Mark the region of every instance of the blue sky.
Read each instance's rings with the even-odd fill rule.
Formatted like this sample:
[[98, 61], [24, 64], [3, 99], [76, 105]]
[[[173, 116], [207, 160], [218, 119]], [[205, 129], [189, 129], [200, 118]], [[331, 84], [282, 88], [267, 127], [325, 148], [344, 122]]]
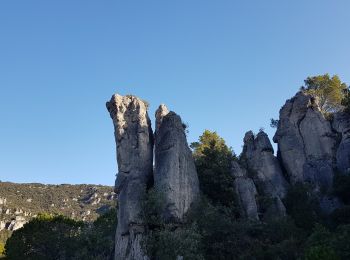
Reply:
[[350, 1], [346, 0], [242, 1], [224, 0], [215, 1], [201, 0], [94, 1], [90, 0], [31, 1], [1, 0], [0, 8], [0, 180], [18, 182], [66, 183], [92, 183], [113, 185], [117, 167], [112, 123], [105, 108], [105, 102], [115, 93], [137, 95], [151, 102], [150, 113], [153, 122], [155, 108], [161, 103], [165, 103], [189, 124], [189, 141], [195, 141], [204, 129], [216, 130], [237, 153], [241, 152], [242, 140], [245, 132], [251, 129], [256, 132], [263, 126], [271, 138], [275, 130], [269, 127], [270, 117], [277, 118], [279, 109], [300, 87], [307, 76], [326, 73], [338, 74], [345, 83], [350, 83]]

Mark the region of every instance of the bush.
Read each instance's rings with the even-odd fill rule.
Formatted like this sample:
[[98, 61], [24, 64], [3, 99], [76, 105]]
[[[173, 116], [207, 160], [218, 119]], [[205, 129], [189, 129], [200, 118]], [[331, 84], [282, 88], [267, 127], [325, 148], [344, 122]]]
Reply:
[[115, 208], [111, 208], [109, 211], [102, 215], [96, 220], [93, 223], [90, 227], [86, 227], [82, 232], [79, 238], [79, 249], [75, 255], [75, 259], [89, 259], [93, 260], [98, 259], [112, 259], [114, 254], [115, 238], [115, 233], [117, 225], [117, 211]]
[[32, 219], [31, 221], [24, 225], [24, 227], [14, 232], [11, 237], [7, 240], [5, 248], [6, 256], [10, 259], [16, 260], [25, 259], [31, 260], [50, 259], [65, 259], [73, 257], [78, 247], [77, 237], [80, 235], [81, 229], [84, 225], [82, 222], [73, 220], [62, 216], [54, 216], [46, 214], [41, 214], [36, 218]]
[[3, 255], [5, 250], [5, 247], [4, 243], [0, 242], [0, 256], [2, 256]]
[[313, 200], [313, 199], [308, 191], [309, 190], [307, 186], [301, 183], [296, 183], [295, 185], [290, 187], [284, 200], [285, 205], [287, 210], [287, 214], [292, 217], [296, 225], [304, 230], [311, 231], [318, 220], [317, 207], [317, 202]]
[[164, 260], [170, 260], [177, 259], [178, 256], [182, 256], [184, 260], [185, 259], [201, 260], [204, 259], [201, 250], [201, 236], [198, 231], [196, 225], [193, 225], [185, 227], [179, 227], [175, 225], [167, 224], [164, 228], [152, 230], [148, 235], [145, 241], [143, 241], [142, 246], [145, 251], [150, 256], [155, 259]]
[[218, 136], [216, 132], [212, 132], [206, 129], [197, 143], [192, 143], [193, 153], [200, 183], [200, 188], [203, 194], [215, 205], [220, 204], [230, 208], [234, 209], [236, 204], [236, 197], [233, 185], [233, 177], [230, 172], [232, 160], [234, 160], [235, 156], [231, 148], [227, 146], [222, 138]]

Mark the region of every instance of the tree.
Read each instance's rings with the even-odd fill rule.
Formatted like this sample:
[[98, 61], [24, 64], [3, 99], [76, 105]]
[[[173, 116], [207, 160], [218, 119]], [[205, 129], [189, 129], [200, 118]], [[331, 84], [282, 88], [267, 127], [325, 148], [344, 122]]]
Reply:
[[81, 233], [78, 239], [78, 249], [75, 255], [75, 259], [79, 259], [104, 260], [113, 258], [114, 250], [115, 232], [117, 225], [117, 211], [115, 208], [111, 208], [111, 209], [99, 217], [93, 222], [91, 226], [87, 226]]
[[208, 197], [214, 204], [219, 204], [230, 207], [235, 205], [235, 194], [233, 186], [233, 177], [230, 172], [232, 160], [236, 159], [232, 149], [227, 146], [224, 140], [216, 132], [212, 132], [206, 129], [199, 139], [199, 142], [193, 143], [191, 145], [200, 183], [200, 188], [204, 195]]
[[342, 108], [342, 102], [345, 96], [346, 92], [348, 88], [346, 84], [342, 82], [337, 75], [330, 77], [328, 73], [323, 75], [320, 75], [309, 77], [305, 80], [304, 79], [306, 89], [305, 91], [317, 97], [318, 99], [319, 105], [321, 109], [324, 113], [330, 113], [338, 111]]
[[41, 214], [29, 222], [22, 228], [14, 232], [11, 237], [7, 240], [5, 248], [6, 255], [9, 259], [18, 260], [26, 259], [29, 260], [34, 260], [68, 259], [72, 259], [78, 247], [78, 241], [77, 239], [80, 234], [81, 230], [84, 226], [83, 222], [74, 220], [60, 215], [58, 216], [54, 216], [47, 214]]

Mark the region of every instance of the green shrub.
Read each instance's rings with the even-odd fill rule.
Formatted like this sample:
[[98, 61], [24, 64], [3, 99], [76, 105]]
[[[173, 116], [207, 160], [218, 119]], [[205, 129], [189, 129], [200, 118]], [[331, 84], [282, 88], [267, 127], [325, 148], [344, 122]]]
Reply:
[[4, 254], [5, 248], [5, 247], [4, 243], [0, 242], [0, 256]]
[[234, 160], [235, 156], [231, 148], [228, 147], [223, 139], [214, 132], [207, 130], [205, 130], [197, 143], [192, 143], [193, 153], [200, 183], [200, 188], [203, 194], [215, 205], [220, 204], [235, 210], [236, 200], [236, 196], [233, 185], [233, 177], [230, 172], [232, 160]]
[[307, 186], [301, 183], [297, 183], [290, 187], [284, 200], [285, 205], [287, 210], [287, 214], [292, 217], [296, 225], [301, 228], [305, 230], [311, 231], [318, 220], [319, 220], [317, 212], [317, 203], [312, 197], [309, 192], [309, 190]]
[[22, 228], [13, 232], [12, 236], [7, 240], [5, 248], [6, 256], [10, 259], [16, 260], [23, 259], [33, 260], [50, 259], [61, 259], [72, 258], [78, 247], [78, 242], [77, 238], [80, 234], [81, 230], [84, 225], [82, 222], [73, 220], [62, 216], [54, 216], [47, 214], [40, 214], [38, 217], [33, 219]]

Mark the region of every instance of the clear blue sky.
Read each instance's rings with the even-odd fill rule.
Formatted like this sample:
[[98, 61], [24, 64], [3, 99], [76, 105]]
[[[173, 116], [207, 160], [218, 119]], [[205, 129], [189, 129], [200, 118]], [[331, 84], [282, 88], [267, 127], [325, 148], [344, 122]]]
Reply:
[[171, 109], [180, 114], [190, 127], [189, 141], [195, 141], [204, 129], [216, 130], [236, 152], [240, 154], [244, 133], [248, 130], [258, 131], [263, 126], [271, 137], [275, 131], [269, 127], [269, 118], [278, 116], [278, 112], [285, 100], [295, 94], [307, 76], [326, 73], [338, 74], [345, 83], [350, 83], [350, 0], [239, 1], [227, 0], [212, 1], [206, 0], [145, 1], [125, 0], [106, 1], [76, 0], [43, 1], [33, 0], [0, 0], [0, 177], [1, 181], [57, 183], [94, 183], [113, 185], [117, 166], [112, 122], [105, 108], [105, 102], [115, 93], [137, 95], [151, 102], [150, 114], [153, 121], [155, 108], [161, 103], [165, 103]]

